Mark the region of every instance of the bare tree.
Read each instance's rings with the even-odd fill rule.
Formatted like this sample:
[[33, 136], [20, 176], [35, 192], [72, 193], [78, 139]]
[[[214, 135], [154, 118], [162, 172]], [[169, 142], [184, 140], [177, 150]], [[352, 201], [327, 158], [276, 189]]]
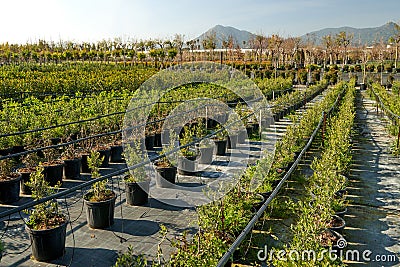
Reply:
[[211, 60], [213, 60], [213, 54], [215, 47], [216, 49], [216, 44], [217, 40], [215, 31], [210, 31], [212, 32], [207, 33], [205, 37], [202, 41], [203, 48], [207, 50], [210, 50], [211, 54]]
[[259, 60], [260, 64], [262, 60], [263, 51], [267, 48], [267, 38], [265, 35], [261, 34], [257, 34], [249, 40], [250, 44], [250, 48], [251, 48], [254, 50], [256, 58], [255, 59], [255, 60]]
[[325, 48], [326, 49], [324, 61], [324, 68], [327, 60], [327, 55], [329, 55], [329, 65], [332, 65], [332, 61], [333, 61], [332, 55], [334, 43], [334, 41], [331, 35], [326, 35], [322, 37], [322, 41], [323, 45]]
[[182, 65], [183, 57], [183, 47], [184, 43], [185, 35], [181, 34], [175, 34], [173, 41], [173, 45], [177, 50], [180, 56], [180, 61]]
[[390, 37], [389, 40], [389, 42], [395, 45], [395, 61], [394, 65], [397, 70], [397, 67], [398, 57], [399, 52], [400, 36], [400, 25], [396, 24], [394, 24], [395, 26], [396, 33], [395, 35]]
[[347, 49], [351, 42], [354, 36], [353, 34], [347, 34], [347, 33], [343, 31], [336, 35], [336, 42], [338, 46], [343, 48], [343, 53], [344, 51], [343, 58], [343, 66], [346, 65], [347, 65]]
[[282, 53], [281, 48], [283, 42], [283, 38], [281, 37], [277, 34], [273, 34], [272, 36], [268, 38], [268, 46], [271, 52], [271, 56], [274, 63], [274, 66], [275, 78], [277, 78], [277, 70], [279, 67], [279, 62], [280, 54]]

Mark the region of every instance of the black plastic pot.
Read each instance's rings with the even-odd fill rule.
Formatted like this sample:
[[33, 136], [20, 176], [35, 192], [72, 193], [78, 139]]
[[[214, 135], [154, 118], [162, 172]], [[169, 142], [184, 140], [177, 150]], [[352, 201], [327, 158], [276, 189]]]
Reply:
[[58, 163], [60, 164], [47, 165], [43, 166], [44, 168], [43, 172], [45, 181], [47, 181], [48, 182], [50, 186], [54, 186], [59, 182], [63, 183], [62, 182], [63, 172], [63, 168], [64, 164], [62, 163]]
[[0, 181], [0, 203], [11, 203], [15, 202], [19, 200], [20, 186], [20, 181], [23, 175], [19, 174], [12, 180]]
[[215, 151], [217, 156], [224, 156], [226, 153], [227, 141], [226, 139], [224, 140], [214, 140], [215, 146], [216, 146], [216, 150]]
[[33, 169], [29, 171], [28, 170], [24, 171], [18, 170], [21, 174], [20, 187], [20, 192], [25, 195], [30, 195], [32, 194], [31, 187], [27, 186], [26, 183], [27, 182], [30, 180], [30, 176], [33, 171], [34, 173], [34, 169]]
[[114, 214], [116, 195], [114, 192], [114, 197], [110, 199], [103, 201], [97, 202], [93, 202], [86, 200], [86, 194], [84, 197], [84, 201], [86, 209], [87, 220], [89, 228], [97, 229], [101, 229], [109, 227], [114, 224]]
[[111, 148], [107, 148], [109, 149], [103, 149], [97, 150], [100, 154], [100, 158], [104, 157], [102, 162], [100, 166], [101, 168], [105, 168], [109, 167], [110, 156], [111, 152]]
[[161, 147], [162, 145], [161, 133], [155, 133], [154, 146], [157, 147]]
[[269, 192], [264, 192], [260, 193], [264, 198], [266, 200], [269, 198], [273, 191], [267, 191]]
[[51, 143], [52, 145], [56, 145], [60, 143], [61, 143], [61, 138], [50, 138]]
[[245, 143], [247, 136], [248, 136], [246, 131], [242, 130], [244, 131], [239, 131], [238, 134], [238, 143], [241, 144]]
[[0, 156], [5, 156], [12, 153], [12, 148], [7, 148], [3, 149], [0, 149]]
[[235, 149], [237, 147], [238, 139], [238, 134], [232, 134], [234, 135], [229, 135], [228, 137], [227, 148], [230, 149]]
[[[13, 146], [12, 149], [12, 154], [16, 154], [19, 153], [24, 152], [27, 150], [23, 147], [25, 146], [19, 145], [15, 146]], [[21, 159], [21, 156], [17, 156], [13, 158], [18, 162], [16, 163], [20, 163]]]
[[194, 175], [198, 172], [196, 171], [197, 167], [196, 156], [192, 156], [188, 157], [179, 157], [178, 160], [178, 173], [182, 175]]
[[345, 228], [346, 224], [345, 220], [343, 218], [336, 215], [334, 215], [333, 214], [332, 219], [334, 219], [341, 222], [341, 225], [339, 226], [329, 227], [329, 229], [337, 232], [341, 234], [343, 233], [343, 229]]
[[155, 135], [149, 135], [145, 137], [145, 146], [147, 150], [152, 150], [154, 149]]
[[123, 160], [122, 154], [123, 152], [123, 146], [121, 145], [113, 145], [115, 146], [111, 146], [110, 157], [110, 161], [115, 163], [116, 162], [122, 162]]
[[247, 125], [246, 128], [247, 135], [250, 136], [253, 132], [253, 126], [251, 125]]
[[148, 181], [144, 181], [142, 182], [133, 182], [129, 183], [127, 182], [125, 183], [126, 197], [127, 204], [133, 206], [138, 206], [146, 204], [148, 202], [148, 198], [149, 186], [150, 182]]
[[64, 255], [65, 251], [66, 230], [67, 222], [55, 228], [44, 230], [34, 230], [26, 227], [31, 243], [32, 256], [35, 260], [45, 262], [54, 260]]
[[175, 166], [167, 167], [157, 167], [156, 165], [156, 185], [159, 187], [172, 187], [175, 182], [176, 177], [177, 173], [177, 169]]
[[19, 145], [15, 146], [12, 147], [12, 152], [13, 154], [20, 153], [26, 151], [24, 147], [25, 146]]
[[74, 159], [68, 159], [64, 160], [64, 178], [69, 179], [78, 179], [80, 178], [81, 162], [81, 158], [76, 158]]
[[81, 157], [81, 173], [89, 173], [91, 172], [88, 164], [88, 158], [91, 156], [88, 154], [82, 154]]
[[259, 127], [261, 126], [257, 123], [252, 123], [251, 125], [252, 129], [252, 133], [258, 133], [259, 131]]
[[213, 156], [214, 147], [210, 146], [212, 147], [199, 147], [199, 150], [200, 156], [198, 160], [199, 163], [202, 164], [210, 164], [212, 162]]
[[331, 251], [335, 251], [337, 256], [340, 256], [341, 251], [343, 250], [346, 245], [347, 242], [344, 241], [346, 241], [342, 235], [336, 231], [329, 229], [324, 230], [327, 231], [332, 234], [332, 235], [336, 237], [336, 242], [335, 242], [330, 246], [332, 247], [327, 246], [323, 246], [327, 249], [331, 249]]
[[254, 202], [253, 205], [252, 210], [255, 212], [257, 212], [261, 207], [264, 203], [266, 199], [264, 197], [262, 194], [257, 194], [259, 193], [255, 194], [257, 198]]
[[347, 207], [345, 207], [345, 209], [341, 211], [336, 211], [335, 214], [336, 215], [342, 218], [344, 218], [344, 216], [347, 212]]

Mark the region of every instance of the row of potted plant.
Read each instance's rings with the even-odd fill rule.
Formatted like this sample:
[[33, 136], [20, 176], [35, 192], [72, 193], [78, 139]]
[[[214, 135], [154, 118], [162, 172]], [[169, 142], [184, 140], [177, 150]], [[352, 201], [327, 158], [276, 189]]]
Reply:
[[[399, 129], [400, 119], [399, 120], [400, 112], [400, 97], [398, 94], [398, 92], [394, 94], [389, 93], [383, 86], [377, 83], [373, 83], [369, 88], [367, 92], [371, 98], [375, 99], [377, 106], [382, 102], [383, 106], [380, 107], [390, 119], [391, 124], [387, 124], [388, 131], [391, 135], [396, 137], [399, 133]], [[400, 154], [400, 145], [398, 140], [396, 138], [392, 141], [391, 150], [394, 155], [399, 156]]]
[[84, 94], [93, 92], [108, 91], [126, 89], [133, 91], [158, 70], [151, 68], [147, 68], [127, 66], [119, 64], [102, 64], [84, 63], [80, 62], [75, 64], [32, 64], [10, 65], [2, 65], [0, 71], [0, 77], [2, 77], [2, 82], [0, 86], [0, 94], [2, 94], [2, 98], [23, 98], [27, 95], [34, 95], [40, 96], [46, 94], [71, 94], [80, 93]]
[[[3, 108], [0, 112], [0, 124], [2, 129], [2, 133], [12, 133], [63, 124], [66, 123], [71, 123], [62, 127], [56, 127], [41, 131], [36, 131], [20, 135], [16, 135], [0, 138], [0, 150], [1, 154], [16, 153], [21, 146], [30, 147], [38, 147], [42, 141], [51, 140], [56, 143], [62, 140], [73, 139], [90, 135], [118, 130], [122, 124], [122, 114], [102, 117], [95, 120], [83, 123], [72, 123], [72, 122], [94, 118], [101, 115], [110, 114], [117, 112], [123, 112], [128, 103], [132, 97], [133, 92], [126, 90], [121, 90], [117, 91], [105, 91], [80, 98], [79, 92], [75, 97], [69, 97], [62, 95], [54, 99], [48, 97], [42, 100], [34, 97], [25, 98], [22, 102], [8, 101], [3, 103]], [[197, 83], [199, 84], [186, 85], [170, 91], [160, 99], [161, 102], [155, 106], [150, 115], [150, 120], [156, 120], [165, 117], [180, 101], [190, 97], [219, 97], [226, 102], [237, 100], [237, 96], [232, 92], [218, 85]], [[149, 135], [161, 132], [161, 123], [150, 124], [146, 130]]]
[[[342, 266], [341, 259], [322, 252], [327, 249], [331, 249], [332, 253], [340, 256], [339, 251], [344, 248], [343, 244], [337, 244], [339, 239], [344, 240], [342, 233], [345, 223], [343, 216], [346, 210], [346, 188], [347, 180], [344, 174], [347, 174], [351, 163], [350, 136], [354, 118], [354, 101], [355, 93], [354, 84], [348, 87], [348, 89], [340, 107], [337, 113], [329, 119], [328, 127], [324, 139], [324, 144], [321, 157], [314, 160], [311, 166], [314, 172], [309, 178], [305, 180], [305, 186], [310, 195], [289, 206], [293, 211], [292, 214], [296, 214], [295, 223], [291, 225], [292, 235], [292, 242], [284, 248], [288, 254], [291, 251], [314, 251], [318, 260], [318, 264], [329, 264], [329, 266]], [[283, 262], [278, 258], [274, 258], [271, 263], [275, 266], [286, 266], [290, 264], [294, 266], [304, 266], [315, 263], [288, 257], [289, 262]]]

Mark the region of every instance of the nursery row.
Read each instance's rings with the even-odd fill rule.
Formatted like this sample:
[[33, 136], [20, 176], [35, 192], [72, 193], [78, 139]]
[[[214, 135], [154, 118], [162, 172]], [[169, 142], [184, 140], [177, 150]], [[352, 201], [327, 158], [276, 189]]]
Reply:
[[[273, 248], [277, 250], [281, 249], [286, 252], [286, 257], [293, 250], [300, 254], [305, 251], [311, 251], [315, 253], [313, 258], [308, 260], [300, 257], [287, 257], [288, 262], [282, 262], [277, 255], [271, 259], [273, 266], [312, 266], [319, 265], [342, 266], [340, 255], [346, 255], [342, 252], [346, 242], [342, 234], [346, 224], [342, 216], [347, 212], [346, 193], [347, 177], [351, 161], [351, 133], [354, 117], [354, 101], [355, 93], [354, 86], [350, 85], [338, 110], [330, 113], [327, 119], [327, 127], [322, 138], [323, 146], [319, 157], [315, 158], [310, 166], [314, 173], [305, 179], [300, 176], [296, 177], [298, 181], [306, 190], [300, 189], [301, 193], [288, 200], [282, 197], [276, 205], [283, 205], [288, 210], [280, 214], [275, 211], [267, 215], [271, 218], [291, 218], [290, 231], [289, 235], [291, 240], [287, 245]], [[275, 235], [272, 231], [269, 235]]]
[[380, 107], [383, 112], [387, 115], [391, 122], [388, 125], [388, 129], [390, 134], [396, 137], [392, 144], [392, 152], [396, 155], [400, 155], [400, 95], [390, 94], [382, 85], [375, 83], [369, 88], [369, 93], [370, 97], [374, 98], [376, 102], [377, 108], [377, 113]]
[[147, 79], [152, 75], [156, 73], [156, 69], [148, 68], [145, 69], [115, 64], [99, 64], [78, 63], [74, 64], [62, 64], [58, 65], [54, 64], [42, 65], [35, 64], [21, 65], [8, 65], [0, 67], [0, 78], [1, 82], [0, 89], [0, 95], [4, 98], [25, 98], [33, 95], [40, 98], [43, 95], [49, 94], [53, 95], [83, 93], [81, 94], [103, 91], [113, 91], [125, 90], [134, 91]]

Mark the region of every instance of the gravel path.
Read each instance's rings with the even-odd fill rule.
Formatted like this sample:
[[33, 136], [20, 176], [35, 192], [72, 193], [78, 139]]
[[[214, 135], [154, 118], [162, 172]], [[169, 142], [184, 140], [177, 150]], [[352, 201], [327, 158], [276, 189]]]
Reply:
[[347, 250], [359, 250], [359, 259], [348, 256], [350, 266], [400, 266], [399, 260], [400, 250], [400, 159], [393, 156], [389, 149], [392, 140], [385, 129], [386, 119], [376, 113], [375, 103], [367, 97], [365, 92], [358, 91], [356, 119], [354, 128], [353, 163], [349, 180], [349, 193], [348, 197], [350, 204], [345, 219], [347, 224], [344, 234], [348, 242]]

